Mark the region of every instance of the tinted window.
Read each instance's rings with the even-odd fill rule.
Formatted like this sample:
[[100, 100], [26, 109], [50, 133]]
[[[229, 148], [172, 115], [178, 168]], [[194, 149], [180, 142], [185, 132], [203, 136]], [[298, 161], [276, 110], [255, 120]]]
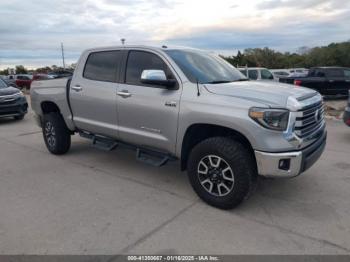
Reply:
[[125, 81], [127, 84], [140, 85], [148, 85], [140, 82], [143, 70], [149, 70], [153, 69], [158, 70], [162, 70], [166, 73], [167, 79], [172, 79], [174, 78], [171, 73], [164, 61], [158, 56], [154, 54], [149, 52], [139, 51], [130, 51], [127, 62], [126, 75]]
[[246, 76], [247, 74], [247, 70], [239, 70], [242, 74]]
[[350, 78], [350, 69], [344, 69], [344, 74], [346, 78]]
[[0, 81], [0, 90], [2, 88], [6, 88], [7, 86], [7, 85], [1, 78]]
[[92, 80], [112, 82], [116, 80], [117, 69], [118, 63], [121, 57], [121, 51], [104, 51], [100, 52], [91, 53], [88, 58], [85, 67], [83, 75], [84, 77]]
[[263, 79], [267, 79], [272, 80], [273, 78], [273, 76], [270, 71], [266, 70], [267, 69], [262, 69], [261, 72], [261, 78]]
[[277, 75], [283, 76], [287, 76], [290, 75], [286, 72], [281, 72], [279, 71], [274, 73]]
[[324, 72], [318, 69], [314, 69], [310, 71], [309, 76], [314, 77], [323, 77], [325, 76]]
[[166, 50], [165, 52], [169, 55], [180, 68], [186, 76], [192, 83], [196, 83], [198, 79], [199, 83], [208, 83], [229, 82], [246, 79], [238, 70], [221, 58], [215, 55], [210, 54], [205, 52], [188, 50]]
[[30, 77], [26, 76], [17, 76], [17, 79], [22, 80], [30, 80]]
[[248, 73], [249, 79], [256, 80], [258, 79], [258, 71], [256, 70], [249, 70]]
[[342, 69], [330, 69], [325, 72], [327, 72], [327, 76], [332, 77], [344, 77], [344, 70]]

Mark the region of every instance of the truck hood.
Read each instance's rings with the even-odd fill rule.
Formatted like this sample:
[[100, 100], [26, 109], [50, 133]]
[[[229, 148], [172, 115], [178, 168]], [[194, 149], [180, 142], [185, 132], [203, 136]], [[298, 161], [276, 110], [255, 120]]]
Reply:
[[0, 96], [3, 96], [12, 95], [20, 92], [19, 89], [12, 87], [9, 87], [5, 88], [0, 88]]
[[219, 95], [230, 96], [248, 100], [258, 103], [264, 104], [270, 107], [286, 107], [288, 97], [292, 96], [298, 100], [301, 99], [312, 96], [317, 92], [311, 89], [296, 86], [288, 84], [284, 84], [276, 82], [270, 81], [243, 81], [241, 82], [235, 82], [220, 84], [205, 84], [206, 89], [210, 92]]

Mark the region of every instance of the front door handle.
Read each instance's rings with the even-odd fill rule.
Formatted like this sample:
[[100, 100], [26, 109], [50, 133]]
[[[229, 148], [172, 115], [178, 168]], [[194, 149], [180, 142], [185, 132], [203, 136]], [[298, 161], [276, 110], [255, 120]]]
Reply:
[[78, 92], [82, 91], [82, 87], [79, 85], [74, 85], [76, 86], [72, 86], [72, 89], [77, 92]]
[[131, 97], [131, 93], [128, 92], [128, 90], [121, 90], [123, 91], [118, 91], [117, 94], [118, 95], [124, 98], [126, 98]]

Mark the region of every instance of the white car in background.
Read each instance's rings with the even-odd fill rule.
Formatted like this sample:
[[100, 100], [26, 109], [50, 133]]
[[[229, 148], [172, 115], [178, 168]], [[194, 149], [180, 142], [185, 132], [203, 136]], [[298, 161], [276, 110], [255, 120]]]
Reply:
[[239, 67], [238, 70], [248, 78], [251, 80], [263, 80], [278, 81], [278, 79], [275, 79], [274, 75], [266, 68], [260, 67]]
[[307, 76], [309, 70], [305, 68], [292, 68], [288, 69], [272, 69], [270, 70], [274, 76], [277, 80], [277, 82], [279, 78], [294, 77], [303, 77]]

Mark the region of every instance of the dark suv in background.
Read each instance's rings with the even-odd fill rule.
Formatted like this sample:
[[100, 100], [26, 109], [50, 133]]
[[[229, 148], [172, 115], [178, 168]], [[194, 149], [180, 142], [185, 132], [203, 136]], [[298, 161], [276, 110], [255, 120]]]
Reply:
[[279, 81], [281, 82], [293, 84], [300, 86], [311, 88], [326, 96], [347, 96], [350, 89], [350, 68], [340, 67], [316, 67], [310, 69], [308, 75], [305, 77], [294, 77], [280, 78]]

